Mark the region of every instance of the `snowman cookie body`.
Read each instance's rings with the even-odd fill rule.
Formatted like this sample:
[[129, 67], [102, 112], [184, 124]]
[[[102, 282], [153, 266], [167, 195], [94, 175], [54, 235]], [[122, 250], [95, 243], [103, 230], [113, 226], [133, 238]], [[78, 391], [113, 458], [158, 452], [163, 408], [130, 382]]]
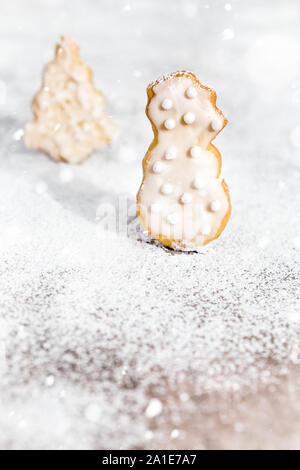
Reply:
[[195, 250], [217, 238], [225, 227], [230, 215], [231, 205], [227, 186], [221, 174], [221, 155], [211, 142], [228, 122], [216, 105], [216, 95], [214, 91], [202, 85], [192, 72], [180, 71], [168, 75], [149, 85], [147, 90], [148, 98], [146, 113], [152, 125], [154, 138], [143, 160], [143, 180], [137, 196], [137, 213], [142, 226], [152, 237], [169, 247], [185, 250]]

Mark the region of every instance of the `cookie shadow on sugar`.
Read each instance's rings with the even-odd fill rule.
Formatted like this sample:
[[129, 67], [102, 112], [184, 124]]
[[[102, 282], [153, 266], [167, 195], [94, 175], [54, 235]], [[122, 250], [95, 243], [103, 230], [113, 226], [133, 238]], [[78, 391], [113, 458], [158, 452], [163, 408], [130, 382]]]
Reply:
[[102, 191], [98, 188], [92, 185], [87, 181], [77, 179], [66, 184], [64, 184], [57, 180], [57, 176], [52, 175], [50, 178], [48, 174], [47, 181], [48, 191], [61, 206], [72, 213], [76, 214], [90, 222], [97, 223], [97, 215], [98, 207], [102, 204], [110, 205], [113, 207], [117, 207], [118, 201], [118, 195], [110, 192]]
[[[0, 128], [1, 150], [8, 150], [10, 154], [23, 152], [24, 148], [22, 140], [23, 133], [23, 123], [12, 115], [2, 115], [0, 118]], [[1, 151], [0, 153], [1, 157], [5, 158], [5, 161], [7, 161], [7, 156], [6, 152]]]
[[139, 222], [138, 218], [135, 216], [130, 218], [132, 219], [128, 221], [128, 236], [129, 238], [144, 244], [152, 245], [164, 251], [169, 254], [174, 255], [199, 255], [204, 253], [193, 251], [189, 251], [177, 250], [166, 246], [161, 243], [155, 239], [151, 238], [151, 237], [142, 227]]

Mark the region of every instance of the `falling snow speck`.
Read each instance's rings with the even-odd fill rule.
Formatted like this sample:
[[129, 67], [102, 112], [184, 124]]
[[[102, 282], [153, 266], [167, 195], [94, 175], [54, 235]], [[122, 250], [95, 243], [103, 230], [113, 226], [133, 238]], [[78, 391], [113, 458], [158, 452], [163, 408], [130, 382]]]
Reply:
[[180, 433], [181, 432], [177, 429], [173, 429], [171, 432], [171, 438], [173, 439], [177, 439], [179, 437]]
[[227, 28], [223, 30], [222, 36], [223, 40], [229, 40], [234, 38], [235, 34], [233, 30], [234, 29], [228, 28]]
[[22, 129], [18, 129], [18, 130], [14, 132], [13, 137], [13, 139], [17, 141], [21, 140], [24, 134], [24, 130]]
[[38, 182], [37, 182], [35, 186], [35, 190], [37, 194], [43, 194], [47, 192], [48, 188], [48, 186], [46, 182], [42, 181]]
[[54, 385], [55, 379], [53, 375], [49, 375], [46, 379], [45, 381], [45, 385], [48, 387], [52, 387]]
[[189, 2], [185, 3], [184, 4], [183, 8], [185, 16], [190, 19], [195, 17], [197, 15], [198, 11], [198, 5], [195, 3], [187, 3]]
[[59, 172], [59, 178], [62, 183], [67, 183], [71, 182], [74, 178], [74, 176], [73, 171], [69, 168], [65, 167], [67, 168], [62, 168]]
[[133, 72], [133, 76], [136, 78], [140, 78], [142, 76], [142, 72], [139, 70], [134, 70]]
[[145, 434], [145, 437], [146, 441], [149, 441], [153, 439], [154, 433], [152, 431], [148, 430], [147, 430]]
[[85, 410], [85, 416], [88, 421], [96, 423], [97, 422], [98, 422], [101, 416], [101, 408], [96, 404], [89, 404]]
[[292, 129], [291, 133], [290, 134], [290, 139], [293, 146], [294, 147], [297, 149], [300, 149], [300, 125]]
[[160, 400], [156, 398], [153, 398], [149, 403], [146, 410], [146, 416], [149, 418], [153, 418], [161, 414], [163, 407], [163, 406]]

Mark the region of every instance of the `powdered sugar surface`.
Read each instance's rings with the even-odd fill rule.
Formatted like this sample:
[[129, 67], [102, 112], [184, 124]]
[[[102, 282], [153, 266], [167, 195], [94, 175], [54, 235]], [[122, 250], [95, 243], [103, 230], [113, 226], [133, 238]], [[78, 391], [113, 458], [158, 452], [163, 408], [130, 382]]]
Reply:
[[[157, 72], [143, 67], [145, 77], [133, 92], [128, 91], [129, 77], [125, 77], [122, 86], [112, 80], [95, 60], [95, 74], [102, 81], [110, 99], [111, 113], [121, 128], [121, 139], [112, 148], [95, 153], [84, 165], [72, 167], [54, 163], [44, 155], [26, 150], [14, 136], [29, 117], [30, 80], [19, 83], [24, 70], [14, 70], [9, 59], [4, 69], [4, 78], [14, 77], [9, 89], [9, 99], [0, 119], [1, 146], [0, 151], [0, 312], [2, 353], [0, 391], [0, 448], [7, 448], [211, 448], [299, 448], [299, 338], [300, 334], [299, 255], [299, 192], [300, 169], [295, 151], [288, 143], [289, 128], [294, 124], [293, 116], [285, 106], [285, 95], [270, 108], [257, 104], [264, 117], [258, 130], [255, 124], [258, 109], [252, 109], [248, 95], [259, 93], [252, 82], [236, 104], [230, 97], [231, 80], [220, 81], [212, 74], [211, 81], [220, 98], [227, 95], [226, 112], [232, 124], [216, 142], [224, 158], [223, 169], [231, 192], [233, 211], [229, 225], [219, 239], [197, 253], [176, 253], [150, 241], [139, 229], [132, 210], [141, 175], [141, 160], [152, 135], [144, 115], [145, 85]], [[97, 217], [100, 203], [118, 204], [125, 195], [131, 208], [128, 218], [130, 225], [127, 235], [104, 231]], [[247, 115], [241, 124], [241, 107], [249, 104]], [[42, 45], [52, 53], [51, 34]], [[284, 122], [274, 118], [274, 106], [284, 118]], [[39, 61], [34, 58], [35, 72], [41, 69]], [[119, 87], [120, 93], [110, 97], [110, 91]], [[95, 2], [89, 2], [90, 10], [97, 9]], [[198, 67], [208, 70], [209, 61]], [[181, 68], [170, 62], [168, 68]]]

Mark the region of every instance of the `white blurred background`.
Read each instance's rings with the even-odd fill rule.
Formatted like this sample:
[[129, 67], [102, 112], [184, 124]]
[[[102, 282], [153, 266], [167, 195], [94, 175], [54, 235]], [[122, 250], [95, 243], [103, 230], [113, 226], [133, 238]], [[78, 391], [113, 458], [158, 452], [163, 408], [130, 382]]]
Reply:
[[[299, 253], [300, 248], [299, 201], [300, 165], [300, 2], [296, 0], [9, 0], [0, 0], [0, 323], [1, 327], [0, 448], [243, 448], [300, 448], [299, 340], [300, 336]], [[100, 235], [95, 221], [98, 204], [117, 201], [123, 195], [133, 203], [141, 178], [141, 160], [152, 139], [152, 131], [144, 112], [147, 84], [164, 73], [186, 68], [195, 72], [202, 83], [218, 91], [218, 105], [230, 122], [215, 141], [223, 156], [223, 171], [231, 193], [233, 209], [231, 220], [222, 237], [201, 255], [172, 254], [130, 236]], [[75, 166], [52, 162], [46, 155], [25, 149], [21, 140], [23, 126], [31, 119], [30, 100], [40, 86], [42, 68], [53, 56], [55, 43], [61, 34], [70, 33], [80, 46], [81, 55], [93, 70], [96, 84], [107, 97], [108, 112], [120, 131], [119, 139], [110, 147], [94, 153], [83, 165]]]

